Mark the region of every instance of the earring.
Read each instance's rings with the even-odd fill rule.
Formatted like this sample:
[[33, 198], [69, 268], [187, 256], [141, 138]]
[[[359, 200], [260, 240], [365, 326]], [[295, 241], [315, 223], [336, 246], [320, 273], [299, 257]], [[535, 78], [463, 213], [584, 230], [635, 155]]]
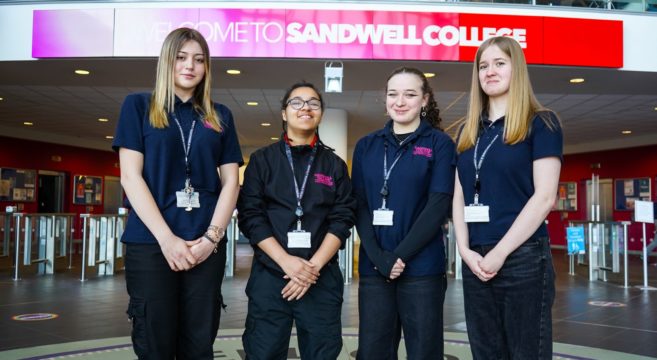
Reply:
[[426, 112], [426, 108], [424, 107], [422, 107], [421, 110], [421, 117], [424, 118], [425, 118], [427, 114]]

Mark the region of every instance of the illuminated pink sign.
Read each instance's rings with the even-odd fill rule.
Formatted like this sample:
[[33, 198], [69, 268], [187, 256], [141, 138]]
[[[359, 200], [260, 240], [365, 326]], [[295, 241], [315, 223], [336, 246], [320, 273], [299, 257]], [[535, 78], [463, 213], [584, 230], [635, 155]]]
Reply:
[[[607, 67], [622, 67], [622, 21], [570, 19], [534, 16], [517, 16], [482, 14], [376, 11], [253, 9], [140, 9], [106, 10], [38, 10], [34, 12], [33, 57], [157, 56], [163, 40], [170, 31], [179, 27], [191, 27], [199, 30], [209, 42], [211, 55], [215, 57], [367, 59], [462, 61], [472, 61], [477, 47], [488, 37], [500, 35], [514, 37], [523, 47], [529, 63]], [[596, 34], [585, 39], [562, 35], [570, 33]], [[570, 51], [559, 51], [560, 47]]]
[[87, 10], [66, 10], [44, 11], [34, 11], [33, 22], [32, 56], [37, 58], [46, 57], [108, 57], [113, 56], [113, 34], [112, 36], [114, 9], [89, 9]]

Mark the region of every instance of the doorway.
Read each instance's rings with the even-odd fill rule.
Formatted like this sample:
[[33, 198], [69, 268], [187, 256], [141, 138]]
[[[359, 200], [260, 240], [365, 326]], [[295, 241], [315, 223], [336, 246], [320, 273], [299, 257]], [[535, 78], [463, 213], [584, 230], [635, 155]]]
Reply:
[[40, 170], [38, 173], [38, 191], [37, 193], [38, 213], [59, 213], [63, 212], [64, 197], [65, 191], [65, 173], [49, 171], [44, 171]]
[[586, 180], [587, 218], [589, 221], [593, 220], [592, 205], [599, 205], [599, 217], [598, 221], [613, 221], [613, 194], [612, 179], [600, 179], [598, 183], [599, 184], [598, 197], [597, 201], [592, 202], [592, 189], [591, 180]]
[[120, 178], [112, 176], [105, 176], [104, 180], [105, 182], [103, 198], [104, 200], [104, 214], [117, 214], [119, 207], [121, 207], [123, 203], [123, 191], [122, 187], [120, 183]]

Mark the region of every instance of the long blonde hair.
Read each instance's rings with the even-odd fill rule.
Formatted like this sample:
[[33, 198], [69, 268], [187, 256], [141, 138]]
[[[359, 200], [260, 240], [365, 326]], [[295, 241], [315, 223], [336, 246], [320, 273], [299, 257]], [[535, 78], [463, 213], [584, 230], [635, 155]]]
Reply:
[[538, 113], [550, 129], [554, 129], [557, 125], [547, 112], [548, 110], [539, 103], [534, 94], [530, 81], [526, 61], [519, 43], [510, 37], [491, 37], [483, 42], [477, 51], [473, 66], [470, 95], [469, 106], [465, 122], [457, 146], [457, 151], [460, 153], [474, 146], [479, 133], [482, 110], [488, 110], [489, 99], [482, 89], [479, 79], [479, 63], [483, 52], [491, 46], [495, 45], [510, 58], [512, 71], [504, 123], [504, 143], [511, 145], [524, 141], [529, 133], [533, 116]]
[[205, 74], [201, 82], [196, 86], [193, 96], [193, 105], [195, 110], [202, 115], [206, 124], [218, 132], [222, 132], [221, 120], [215, 110], [211, 98], [211, 72], [209, 48], [205, 39], [198, 31], [188, 28], [178, 28], [167, 35], [164, 41], [158, 61], [155, 86], [151, 99], [149, 114], [150, 125], [156, 128], [164, 128], [169, 126], [168, 113], [174, 112], [175, 96], [174, 70], [178, 53], [185, 43], [189, 41], [196, 41], [203, 50]]

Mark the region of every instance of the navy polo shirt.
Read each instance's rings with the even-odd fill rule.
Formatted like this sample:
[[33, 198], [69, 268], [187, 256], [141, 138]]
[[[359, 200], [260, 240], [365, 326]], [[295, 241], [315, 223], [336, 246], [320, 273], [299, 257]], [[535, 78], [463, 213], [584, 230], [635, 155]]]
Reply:
[[[562, 161], [563, 137], [561, 128], [555, 114], [551, 112], [542, 112], [543, 116], [548, 117], [552, 128], [548, 126], [545, 120], [537, 114], [532, 120], [530, 131], [525, 140], [514, 145], [503, 143], [504, 117], [494, 122], [489, 121], [486, 115], [482, 116], [482, 126], [477, 155], [477, 161], [481, 158], [482, 153], [495, 137], [499, 135], [486, 154], [480, 170], [480, 187], [479, 203], [488, 206], [490, 221], [486, 223], [468, 223], [470, 246], [496, 244], [506, 233], [534, 192], [533, 173], [533, 161], [548, 157], [557, 157]], [[466, 206], [474, 202], [475, 185], [474, 146], [457, 156], [457, 168]], [[544, 222], [531, 237], [548, 236], [547, 228]]]
[[[355, 148], [353, 157], [352, 184], [354, 192], [364, 194], [367, 201], [370, 213], [382, 206], [382, 197], [380, 193], [383, 183], [384, 144], [387, 143], [387, 165], [389, 169], [398, 154], [402, 154], [390, 175], [388, 182], [389, 195], [387, 201], [387, 208], [394, 210], [393, 226], [374, 226], [377, 242], [382, 249], [392, 252], [404, 238], [426, 205], [428, 194], [433, 193], [453, 194], [454, 176], [454, 158], [455, 154], [454, 143], [445, 133], [431, 127], [427, 122], [423, 121], [415, 132], [407, 138], [401, 148], [392, 134], [392, 119], [382, 129], [370, 134], [358, 141]], [[445, 272], [445, 256], [442, 230], [426, 247], [406, 263], [404, 274], [408, 276], [418, 276], [435, 275]], [[359, 261], [359, 273], [363, 276], [375, 275], [379, 274], [361, 246]]]
[[[148, 115], [151, 94], [145, 93], [128, 95], [124, 101], [112, 146], [115, 151], [125, 148], [141, 152], [144, 156], [142, 175], [164, 219], [175, 235], [187, 240], [194, 240], [203, 234], [210, 222], [221, 190], [221, 182], [216, 168], [221, 165], [231, 163], [244, 164], [231, 112], [228, 108], [220, 104], [215, 104], [215, 109], [221, 120], [222, 132], [218, 133], [203, 122], [201, 117], [194, 108], [191, 100], [184, 103], [176, 97], [174, 110], [182, 128], [187, 142], [193, 120], [196, 120], [188, 159], [191, 170], [191, 184], [199, 194], [201, 207], [188, 212], [177, 206], [175, 192], [184, 189], [186, 176], [183, 144], [179, 129], [173, 117], [169, 116], [169, 126], [162, 129], [153, 128], [150, 124]], [[156, 243], [156, 239], [147, 228], [135, 212], [131, 211], [121, 240], [125, 243]]]

